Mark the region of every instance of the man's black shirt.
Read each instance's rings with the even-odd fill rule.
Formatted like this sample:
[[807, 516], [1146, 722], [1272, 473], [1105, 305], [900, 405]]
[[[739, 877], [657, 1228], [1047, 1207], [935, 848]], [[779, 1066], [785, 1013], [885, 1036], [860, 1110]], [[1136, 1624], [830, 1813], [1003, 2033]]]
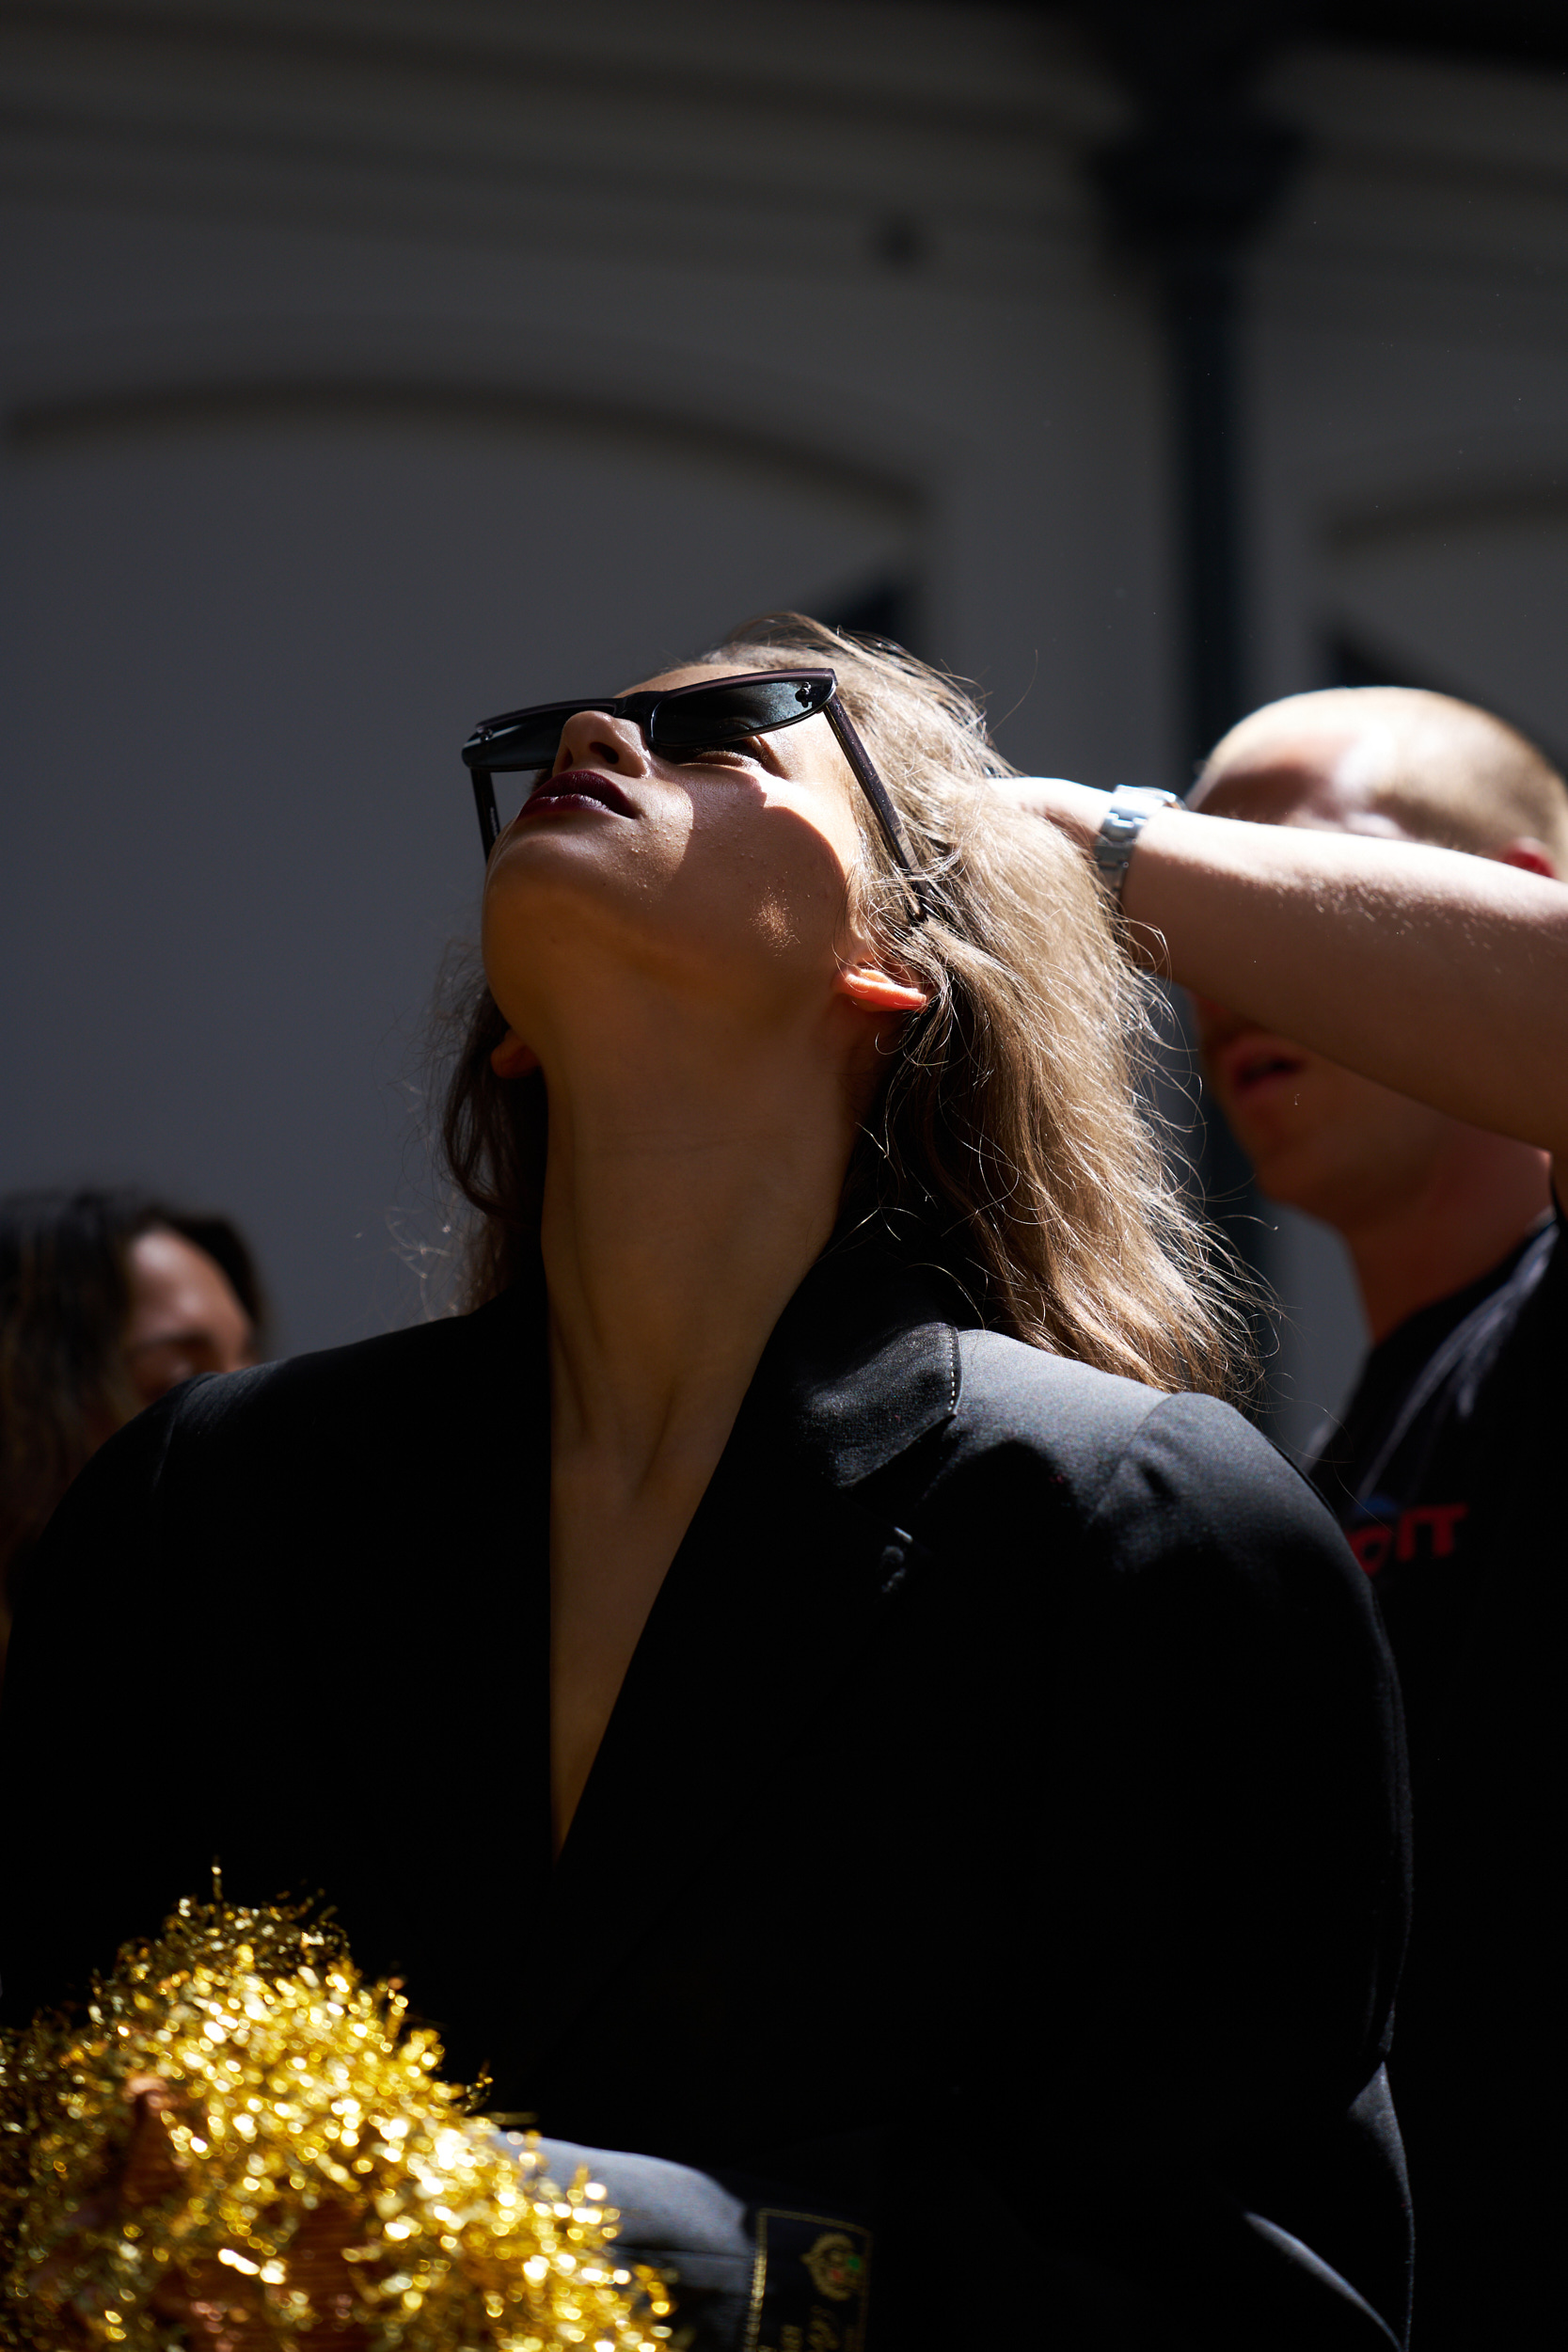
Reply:
[[1564, 2086], [1561, 2009], [1562, 1679], [1566, 1654], [1563, 1453], [1568, 1449], [1568, 1252], [1559, 1218], [1528, 1236], [1482, 1279], [1412, 1316], [1371, 1353], [1343, 1422], [1320, 1449], [1313, 1474], [1375, 1588], [1401, 1674], [1409, 1736], [1415, 1825], [1415, 1915], [1389, 2069], [1410, 2160], [1417, 2229], [1416, 2352], [1532, 2340], [1547, 2299], [1558, 2204], [1542, 2135], [1555, 2131]]

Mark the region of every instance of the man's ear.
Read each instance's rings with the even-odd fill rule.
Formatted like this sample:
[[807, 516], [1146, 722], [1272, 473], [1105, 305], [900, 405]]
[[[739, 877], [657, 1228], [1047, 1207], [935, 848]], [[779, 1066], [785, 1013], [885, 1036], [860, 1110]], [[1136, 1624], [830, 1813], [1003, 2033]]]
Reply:
[[509, 1026], [502, 1041], [493, 1049], [490, 1059], [492, 1069], [501, 1079], [512, 1079], [525, 1074], [539, 1067], [537, 1055]]
[[839, 968], [832, 988], [863, 1009], [879, 1014], [908, 1014], [923, 1010], [930, 1001], [929, 993], [902, 975], [885, 968], [867, 954]]
[[1558, 865], [1544, 843], [1534, 837], [1526, 836], [1513, 839], [1491, 854], [1499, 862], [1554, 880], [1559, 878]]

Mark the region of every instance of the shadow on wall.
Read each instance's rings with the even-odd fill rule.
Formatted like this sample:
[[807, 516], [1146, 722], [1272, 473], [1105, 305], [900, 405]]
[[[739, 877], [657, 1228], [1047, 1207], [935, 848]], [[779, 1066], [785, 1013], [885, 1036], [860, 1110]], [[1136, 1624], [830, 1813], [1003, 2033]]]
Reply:
[[1568, 757], [1518, 710], [1508, 708], [1449, 677], [1433, 675], [1420, 664], [1385, 645], [1374, 644], [1353, 630], [1340, 628], [1330, 631], [1326, 642], [1325, 684], [1347, 687], [1401, 685], [1480, 704], [1526, 735], [1560, 771], [1568, 772]]
[[839, 600], [831, 599], [815, 616], [838, 629], [889, 639], [924, 659], [932, 659], [924, 644], [918, 584], [913, 576], [886, 575], [874, 579]]

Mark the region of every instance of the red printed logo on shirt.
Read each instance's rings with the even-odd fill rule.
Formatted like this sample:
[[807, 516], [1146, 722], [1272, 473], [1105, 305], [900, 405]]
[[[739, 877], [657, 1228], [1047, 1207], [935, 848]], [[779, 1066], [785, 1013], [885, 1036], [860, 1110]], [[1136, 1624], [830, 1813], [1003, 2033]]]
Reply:
[[1373, 1520], [1347, 1533], [1347, 1539], [1360, 1565], [1369, 1576], [1375, 1576], [1391, 1561], [1402, 1565], [1419, 1558], [1442, 1559], [1452, 1555], [1456, 1547], [1455, 1528], [1468, 1514], [1467, 1502], [1440, 1504], [1424, 1503], [1404, 1508], [1392, 1522]]

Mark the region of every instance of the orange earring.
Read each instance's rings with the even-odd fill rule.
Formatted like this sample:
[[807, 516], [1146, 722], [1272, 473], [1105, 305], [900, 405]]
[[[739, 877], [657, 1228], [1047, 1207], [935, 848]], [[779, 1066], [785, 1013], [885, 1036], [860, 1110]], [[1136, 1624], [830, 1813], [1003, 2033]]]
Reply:
[[511, 1079], [526, 1074], [539, 1066], [538, 1058], [531, 1047], [509, 1027], [504, 1038], [492, 1051], [489, 1061], [493, 1070], [501, 1079]]

